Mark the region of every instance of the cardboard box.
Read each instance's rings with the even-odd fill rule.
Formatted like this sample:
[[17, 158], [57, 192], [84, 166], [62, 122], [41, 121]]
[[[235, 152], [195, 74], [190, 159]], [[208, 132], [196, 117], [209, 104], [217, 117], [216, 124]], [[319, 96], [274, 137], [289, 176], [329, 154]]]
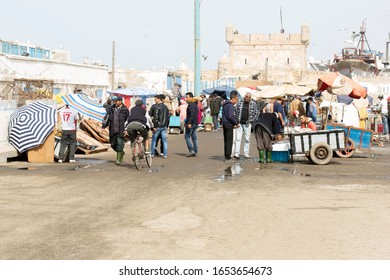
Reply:
[[54, 162], [54, 141], [55, 131], [53, 128], [53, 130], [49, 135], [43, 144], [38, 147], [31, 149], [27, 151], [28, 162], [35, 163], [50, 163]]

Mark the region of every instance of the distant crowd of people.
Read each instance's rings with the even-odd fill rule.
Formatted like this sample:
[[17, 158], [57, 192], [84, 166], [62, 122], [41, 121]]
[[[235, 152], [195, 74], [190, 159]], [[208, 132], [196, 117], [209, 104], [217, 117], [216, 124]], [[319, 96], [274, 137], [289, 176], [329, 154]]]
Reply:
[[[130, 110], [124, 105], [122, 96], [111, 96], [104, 105], [106, 112], [102, 125], [102, 129], [109, 128], [110, 145], [116, 153], [116, 164], [121, 166], [125, 154], [124, 149], [127, 138], [133, 143], [139, 133], [142, 137], [145, 151], [153, 157], [157, 155], [165, 159], [168, 159], [168, 130], [171, 116], [174, 115], [180, 118], [180, 124], [188, 150], [187, 157], [197, 157], [199, 152], [198, 137], [197, 133], [200, 124], [204, 124], [208, 117], [212, 123], [212, 131], [217, 132], [222, 126], [224, 143], [224, 157], [227, 162], [238, 160], [242, 156], [246, 158], [251, 158], [250, 151], [250, 145], [251, 133], [254, 131], [260, 162], [272, 162], [272, 141], [280, 141], [284, 132], [284, 127], [291, 121], [305, 129], [316, 130], [315, 122], [317, 113], [317, 109], [312, 98], [308, 98], [306, 110], [298, 97], [289, 104], [292, 120], [287, 120], [285, 101], [281, 98], [259, 102], [253, 101], [249, 91], [241, 99], [237, 91], [230, 92], [229, 99], [225, 100], [216, 94], [211, 94], [208, 99], [206, 95], [196, 96], [191, 92], [182, 95], [179, 88], [176, 96], [179, 105], [174, 111], [165, 104], [166, 96], [162, 94], [154, 96], [154, 103], [148, 110], [142, 100], [136, 100], [135, 105]], [[75, 144], [73, 140], [73, 134], [76, 130], [77, 114], [69, 113], [69, 106], [60, 112], [64, 124], [71, 126], [70, 133], [65, 128], [61, 142], [65, 146], [70, 144], [70, 160], [74, 161]], [[62, 161], [64, 149], [61, 145], [60, 162]], [[153, 133], [150, 142], [149, 138], [149, 130]], [[160, 149], [157, 148], [160, 141]]]

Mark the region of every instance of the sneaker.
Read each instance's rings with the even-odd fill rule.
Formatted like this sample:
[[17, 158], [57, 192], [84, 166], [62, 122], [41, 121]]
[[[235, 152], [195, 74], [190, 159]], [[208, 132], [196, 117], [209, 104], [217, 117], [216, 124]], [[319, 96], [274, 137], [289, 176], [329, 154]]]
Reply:
[[69, 160], [70, 163], [76, 163], [76, 160], [72, 159], [73, 160]]
[[62, 160], [58, 160], [58, 163], [62, 163], [63, 161]]
[[195, 155], [195, 153], [196, 152], [192, 151], [190, 152], [185, 156], [187, 157], [191, 157]]
[[245, 154], [245, 156], [244, 157], [248, 159], [252, 158], [251, 157], [249, 154]]
[[235, 159], [239, 160], [240, 158], [238, 153], [235, 153], [234, 156]]
[[161, 156], [165, 159], [167, 159], [167, 156]]

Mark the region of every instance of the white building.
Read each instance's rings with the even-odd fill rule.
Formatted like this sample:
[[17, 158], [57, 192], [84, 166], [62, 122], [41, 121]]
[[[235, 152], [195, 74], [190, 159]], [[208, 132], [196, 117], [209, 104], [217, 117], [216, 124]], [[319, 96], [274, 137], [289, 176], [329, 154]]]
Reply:
[[[104, 92], [108, 89], [109, 83], [108, 69], [107, 66], [101, 65], [79, 64], [70, 62], [70, 52], [61, 49], [55, 50], [45, 49], [35, 46], [0, 40], [0, 99], [15, 99], [16, 96], [23, 95], [25, 91], [44, 90], [50, 91], [54, 94], [65, 93], [72, 93], [77, 87], [90, 96], [98, 98], [102, 98]], [[49, 89], [44, 87], [49, 85]]]

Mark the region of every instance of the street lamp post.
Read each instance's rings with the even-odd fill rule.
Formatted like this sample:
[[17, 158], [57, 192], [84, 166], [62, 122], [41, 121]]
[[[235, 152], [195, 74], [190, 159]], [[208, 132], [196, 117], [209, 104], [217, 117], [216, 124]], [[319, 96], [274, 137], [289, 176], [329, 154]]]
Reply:
[[201, 70], [200, 49], [200, 4], [201, 0], [195, 0], [194, 5], [195, 5], [194, 10], [194, 27], [195, 31], [194, 38], [195, 60], [195, 64], [194, 69], [195, 67], [194, 76], [194, 95], [196, 96], [200, 95], [201, 89]]

